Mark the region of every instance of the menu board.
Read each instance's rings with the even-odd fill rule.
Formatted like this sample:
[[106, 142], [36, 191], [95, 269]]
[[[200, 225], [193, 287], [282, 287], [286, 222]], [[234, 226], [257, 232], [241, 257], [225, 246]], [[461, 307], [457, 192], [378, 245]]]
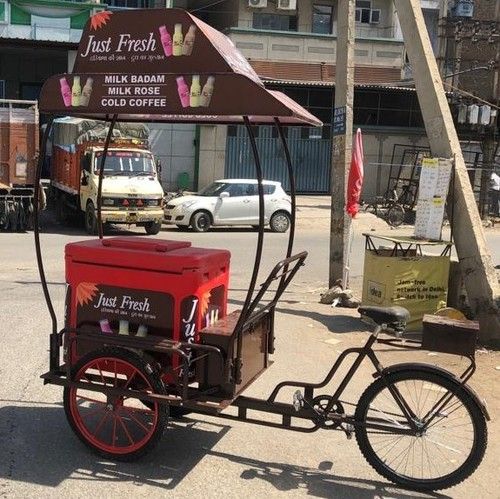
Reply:
[[434, 158], [424, 158], [422, 162], [422, 168], [420, 177], [419, 196], [416, 213], [415, 232], [414, 234], [416, 238], [435, 240], [441, 240], [444, 213], [450, 182], [453, 163], [452, 159]]

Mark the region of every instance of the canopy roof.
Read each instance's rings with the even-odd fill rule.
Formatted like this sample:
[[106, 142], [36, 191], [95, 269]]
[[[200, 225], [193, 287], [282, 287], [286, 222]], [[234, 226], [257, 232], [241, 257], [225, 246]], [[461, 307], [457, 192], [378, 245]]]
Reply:
[[293, 125], [322, 126], [321, 122], [301, 106], [281, 92], [268, 91], [248, 62], [236, 48], [230, 39], [182, 9], [148, 9], [116, 12], [99, 12], [89, 19], [80, 42], [73, 73], [53, 76], [44, 83], [40, 98], [40, 112], [51, 114], [61, 114], [105, 120], [116, 114], [119, 121], [161, 121], [191, 123], [242, 123], [245, 115], [253, 123], [272, 123], [276, 117], [282, 124]]

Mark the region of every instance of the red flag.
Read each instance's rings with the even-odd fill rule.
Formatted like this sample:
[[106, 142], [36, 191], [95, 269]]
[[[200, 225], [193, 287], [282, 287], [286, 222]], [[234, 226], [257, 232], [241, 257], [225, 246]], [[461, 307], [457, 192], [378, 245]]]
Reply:
[[346, 211], [353, 219], [359, 211], [359, 203], [361, 195], [364, 175], [364, 165], [363, 167], [364, 158], [362, 138], [361, 130], [358, 129], [355, 138], [348, 181]]

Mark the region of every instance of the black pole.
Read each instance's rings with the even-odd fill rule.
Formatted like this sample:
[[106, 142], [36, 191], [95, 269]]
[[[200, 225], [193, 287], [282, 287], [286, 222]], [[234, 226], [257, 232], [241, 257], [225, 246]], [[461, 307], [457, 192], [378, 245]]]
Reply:
[[46, 128], [44, 132], [35, 174], [34, 197], [34, 235], [37, 264], [44, 296], [51, 317], [52, 325], [52, 334], [51, 341], [54, 336], [57, 336], [57, 319], [50, 296], [43, 263], [41, 250], [39, 220], [39, 212], [40, 188], [41, 174], [46, 153], [47, 143], [54, 117], [50, 117], [46, 125]]
[[38, 269], [43, 292], [47, 307], [51, 318], [52, 328], [49, 345], [50, 349], [49, 360], [49, 365], [50, 371], [54, 371], [59, 368], [59, 353], [60, 343], [58, 333], [57, 319], [51, 299], [45, 274], [41, 250], [40, 236], [39, 217], [40, 212], [39, 209], [41, 189], [41, 174], [46, 154], [47, 143], [54, 117], [50, 117], [46, 125], [45, 131], [43, 135], [35, 176], [34, 195], [34, 231], [35, 249]]
[[117, 114], [113, 115], [105, 142], [101, 163], [99, 169], [98, 191], [97, 196], [97, 217], [98, 233], [99, 239], [103, 240], [102, 209], [101, 211], [102, 200], [102, 188], [104, 173], [104, 167], [113, 130], [117, 119]]
[[257, 181], [258, 181], [259, 207], [259, 224], [258, 239], [253, 271], [248, 291], [241, 314], [235, 329], [239, 333], [247, 317], [246, 316], [253, 296], [260, 267], [262, 255], [264, 236], [264, 200], [263, 177], [260, 159], [254, 133], [253, 132], [252, 126], [248, 117], [244, 117], [244, 122], [247, 130], [251, 145], [254, 158]]
[[[275, 123], [284, 149], [288, 173], [290, 185], [291, 207], [291, 222], [286, 258], [289, 258], [292, 254], [295, 234], [296, 212], [296, 190], [295, 177], [289, 149], [282, 125], [277, 117], [275, 119]], [[286, 274], [289, 266], [285, 266], [278, 288], [278, 290], [281, 290], [285, 284]]]

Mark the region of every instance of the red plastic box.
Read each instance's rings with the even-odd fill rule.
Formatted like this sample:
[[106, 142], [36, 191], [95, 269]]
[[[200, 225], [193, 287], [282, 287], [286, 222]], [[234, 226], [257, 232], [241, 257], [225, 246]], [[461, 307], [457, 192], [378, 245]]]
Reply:
[[[198, 331], [226, 315], [230, 255], [229, 251], [191, 247], [191, 243], [185, 242], [136, 237], [132, 238], [112, 238], [71, 243], [65, 247], [66, 271], [66, 280], [70, 288], [67, 310], [67, 327], [105, 334], [153, 335], [188, 342], [198, 341]], [[88, 351], [99, 346], [79, 343], [77, 348], [72, 349], [72, 362]]]

